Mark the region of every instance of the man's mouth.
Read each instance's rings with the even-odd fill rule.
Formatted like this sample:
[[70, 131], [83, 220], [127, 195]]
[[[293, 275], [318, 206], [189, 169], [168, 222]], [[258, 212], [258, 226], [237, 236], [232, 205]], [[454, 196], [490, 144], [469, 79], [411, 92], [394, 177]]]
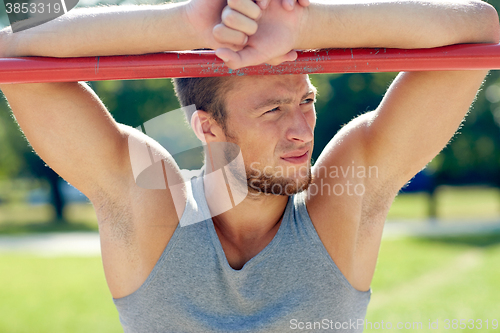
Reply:
[[294, 164], [301, 164], [309, 160], [309, 149], [301, 149], [303, 150], [299, 150], [288, 153], [282, 156], [281, 155], [281, 159]]

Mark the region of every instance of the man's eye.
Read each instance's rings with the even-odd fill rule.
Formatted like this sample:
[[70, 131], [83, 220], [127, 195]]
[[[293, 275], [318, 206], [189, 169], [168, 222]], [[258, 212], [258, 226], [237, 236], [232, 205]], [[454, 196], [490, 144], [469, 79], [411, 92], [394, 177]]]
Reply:
[[275, 107], [277, 108], [274, 108], [265, 112], [264, 114], [272, 113], [280, 110], [279, 107]]
[[316, 101], [312, 98], [307, 98], [309, 99], [305, 99], [301, 104], [308, 104], [313, 103]]

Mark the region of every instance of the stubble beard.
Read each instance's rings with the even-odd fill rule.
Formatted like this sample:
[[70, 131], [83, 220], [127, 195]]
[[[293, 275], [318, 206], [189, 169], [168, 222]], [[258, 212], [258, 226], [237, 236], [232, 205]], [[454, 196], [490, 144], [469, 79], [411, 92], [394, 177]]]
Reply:
[[273, 174], [266, 173], [262, 170], [257, 170], [254, 168], [245, 166], [247, 179], [247, 184], [249, 193], [256, 195], [260, 194], [288, 196], [307, 190], [313, 179], [310, 164], [307, 167], [307, 173], [304, 178], [300, 173], [306, 167], [304, 166], [296, 173], [299, 177], [292, 177], [276, 176], [274, 172]]

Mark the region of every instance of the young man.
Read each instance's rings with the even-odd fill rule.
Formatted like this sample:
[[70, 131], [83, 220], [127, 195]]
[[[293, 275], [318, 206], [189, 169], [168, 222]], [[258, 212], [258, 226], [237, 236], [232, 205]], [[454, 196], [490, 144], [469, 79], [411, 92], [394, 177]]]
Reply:
[[[201, 178], [193, 178], [174, 195], [172, 191], [146, 190], [135, 184], [133, 146], [143, 142], [160, 161], [169, 183], [182, 183], [180, 172], [168, 152], [143, 134], [115, 122], [94, 93], [83, 83], [62, 83], [1, 86], [20, 125], [36, 152], [60, 175], [82, 191], [93, 203], [98, 217], [106, 278], [126, 332], [281, 332], [302, 328], [303, 322], [320, 322], [323, 329], [361, 332], [386, 214], [399, 189], [430, 161], [443, 148], [458, 128], [487, 72], [481, 71], [463, 72], [420, 72], [399, 74], [378, 108], [351, 121], [336, 134], [309, 173], [316, 118], [314, 107], [315, 90], [306, 75], [226, 78], [203, 82], [177, 80], [177, 91], [183, 105], [204, 85], [214, 89], [190, 119], [194, 132], [209, 146], [227, 142], [238, 144], [246, 172], [248, 195], [232, 209], [213, 215], [218, 196], [211, 194], [212, 185], [225, 185], [225, 180], [211, 183]], [[341, 47], [384, 47], [419, 48], [461, 43], [497, 43], [499, 38], [498, 17], [493, 7], [479, 1], [445, 2], [406, 1], [402, 2], [318, 3], [283, 6], [276, 0], [256, 5], [251, 1], [234, 0], [226, 7], [222, 0], [195, 0], [183, 4], [99, 9], [75, 11], [39, 27], [14, 34], [4, 31], [0, 43], [3, 56], [41, 55], [46, 56], [71, 56], [129, 54], [212, 47], [233, 68], [266, 62], [274, 64], [295, 58], [294, 49]], [[211, 154], [207, 155], [205, 177], [210, 170]], [[350, 167], [353, 172], [332, 172]], [[203, 221], [189, 225], [190, 219]]]

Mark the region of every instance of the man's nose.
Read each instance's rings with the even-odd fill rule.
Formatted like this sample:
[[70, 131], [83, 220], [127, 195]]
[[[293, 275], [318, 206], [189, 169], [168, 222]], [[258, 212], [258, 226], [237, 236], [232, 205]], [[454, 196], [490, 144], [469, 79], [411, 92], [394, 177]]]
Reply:
[[296, 108], [292, 113], [293, 115], [290, 120], [290, 126], [287, 131], [287, 139], [291, 141], [302, 142], [306, 143], [312, 141], [314, 136], [313, 128], [314, 124], [312, 126], [309, 123], [305, 113], [299, 108]]

